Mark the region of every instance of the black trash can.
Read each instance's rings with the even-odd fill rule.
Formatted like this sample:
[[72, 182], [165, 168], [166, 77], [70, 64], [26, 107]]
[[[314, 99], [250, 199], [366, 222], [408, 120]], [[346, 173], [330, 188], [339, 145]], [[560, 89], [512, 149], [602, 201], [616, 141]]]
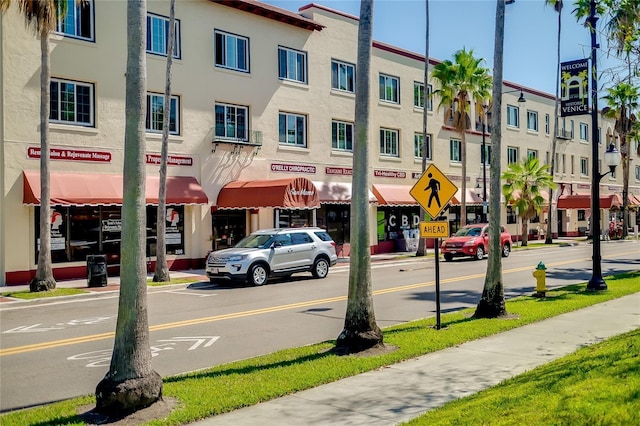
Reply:
[[107, 264], [106, 255], [87, 255], [87, 279], [89, 287], [102, 287], [107, 285]]

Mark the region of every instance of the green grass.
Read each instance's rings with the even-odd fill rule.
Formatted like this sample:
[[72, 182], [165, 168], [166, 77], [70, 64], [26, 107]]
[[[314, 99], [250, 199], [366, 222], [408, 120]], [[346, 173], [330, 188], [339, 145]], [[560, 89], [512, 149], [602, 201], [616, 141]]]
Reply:
[[[178, 405], [168, 418], [148, 424], [183, 424], [334, 381], [493, 334], [640, 291], [640, 272], [607, 277], [608, 290], [603, 292], [587, 292], [585, 283], [547, 292], [548, 298], [526, 296], [506, 301], [507, 311], [518, 316], [513, 319], [472, 319], [473, 308], [441, 316], [442, 330], [435, 330], [435, 318], [428, 318], [383, 329], [385, 344], [398, 348], [394, 351], [373, 357], [337, 356], [327, 350], [334, 346], [332, 341], [277, 352], [263, 356], [222, 365], [190, 374], [164, 378], [164, 396], [177, 399]], [[46, 424], [83, 424], [76, 411], [79, 406], [95, 403], [92, 395], [49, 405], [6, 414], [0, 417], [2, 425]], [[570, 376], [578, 372], [571, 369], [560, 374]], [[544, 391], [536, 388], [537, 394]], [[591, 401], [583, 401], [586, 406]]]
[[51, 291], [35, 292], [31, 292], [27, 290], [19, 291], [6, 292], [2, 292], [1, 295], [5, 297], [10, 297], [28, 300], [43, 298], [65, 296], [90, 293], [89, 291], [77, 288], [57, 288]]
[[498, 385], [468, 397], [444, 405], [404, 424], [408, 426], [435, 425], [524, 425], [549, 425], [553, 424], [572, 425], [640, 425], [640, 328], [589, 347], [510, 379]]
[[154, 287], [159, 286], [179, 284], [185, 284], [190, 283], [197, 282], [201, 281], [201, 279], [194, 277], [185, 277], [181, 278], [171, 278], [171, 280], [167, 282], [153, 282], [151, 278], [147, 280], [147, 285], [150, 286]]

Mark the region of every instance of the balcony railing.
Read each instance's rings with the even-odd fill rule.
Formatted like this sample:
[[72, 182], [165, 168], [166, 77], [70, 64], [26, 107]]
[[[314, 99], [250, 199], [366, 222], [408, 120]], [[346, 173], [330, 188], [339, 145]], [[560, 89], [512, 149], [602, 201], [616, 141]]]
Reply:
[[214, 135], [213, 140], [213, 147], [212, 152], [215, 152], [219, 144], [224, 144], [233, 145], [232, 153], [236, 154], [240, 152], [244, 147], [248, 147], [250, 149], [255, 149], [254, 154], [255, 155], [261, 147], [263, 140], [263, 136], [262, 131], [253, 130], [249, 134], [249, 139], [221, 137]]
[[574, 138], [573, 131], [562, 129], [558, 129], [557, 132], [557, 138], [559, 139], [570, 140]]

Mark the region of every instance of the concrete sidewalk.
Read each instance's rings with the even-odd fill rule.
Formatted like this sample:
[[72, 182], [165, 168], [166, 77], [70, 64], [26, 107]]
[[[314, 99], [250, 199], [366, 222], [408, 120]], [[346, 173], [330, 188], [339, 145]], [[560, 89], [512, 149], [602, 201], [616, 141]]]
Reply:
[[477, 392], [495, 385], [504, 380], [571, 353], [582, 347], [640, 327], [640, 292], [632, 295], [606, 302], [434, 353], [291, 395], [203, 420], [194, 424], [203, 425], [263, 426], [302, 425], [394, 425], [411, 419], [451, 401]]

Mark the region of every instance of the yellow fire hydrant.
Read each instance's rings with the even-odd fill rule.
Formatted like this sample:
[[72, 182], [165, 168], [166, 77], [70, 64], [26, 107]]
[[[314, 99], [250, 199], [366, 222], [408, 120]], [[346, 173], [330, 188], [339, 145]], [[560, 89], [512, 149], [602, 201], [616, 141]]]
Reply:
[[535, 271], [534, 271], [532, 276], [536, 278], [536, 292], [535, 297], [546, 297], [546, 266], [542, 261], [538, 263]]

